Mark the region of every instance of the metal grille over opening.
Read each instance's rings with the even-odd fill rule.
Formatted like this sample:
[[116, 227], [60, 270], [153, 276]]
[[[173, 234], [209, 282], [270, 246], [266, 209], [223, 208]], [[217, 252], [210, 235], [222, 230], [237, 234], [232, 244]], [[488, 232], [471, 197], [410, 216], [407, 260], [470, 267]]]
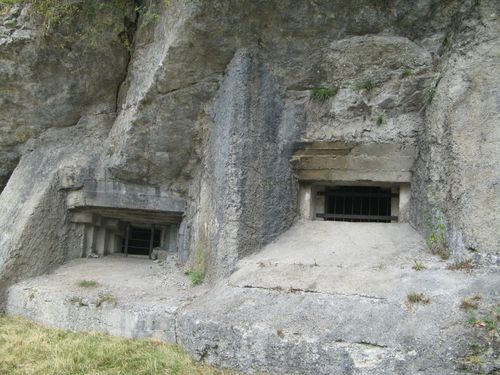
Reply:
[[126, 232], [125, 236], [123, 240], [122, 250], [126, 255], [130, 254], [135, 255], [150, 255], [152, 249], [160, 246], [161, 238], [161, 231], [157, 230], [153, 227], [154, 228], [144, 228], [132, 226], [128, 226]]
[[325, 213], [315, 215], [325, 220], [334, 221], [365, 222], [389, 222], [398, 220], [398, 216], [391, 216], [391, 199], [393, 195], [390, 188], [359, 186], [340, 186], [336, 187], [331, 187], [322, 192], [325, 196]]

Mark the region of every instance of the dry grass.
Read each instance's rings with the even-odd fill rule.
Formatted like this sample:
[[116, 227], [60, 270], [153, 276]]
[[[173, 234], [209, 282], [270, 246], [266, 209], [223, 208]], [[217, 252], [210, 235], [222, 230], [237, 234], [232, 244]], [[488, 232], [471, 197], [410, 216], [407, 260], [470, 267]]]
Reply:
[[472, 259], [466, 259], [468, 260], [459, 261], [449, 265], [447, 267], [448, 270], [456, 270], [470, 272], [472, 271], [473, 267]]
[[412, 292], [407, 295], [407, 302], [413, 304], [418, 304], [416, 303], [425, 304], [429, 304], [431, 300], [422, 293], [420, 293]]
[[476, 295], [470, 298], [463, 298], [460, 305], [460, 308], [465, 310], [469, 310], [474, 309], [474, 310], [478, 309], [479, 305], [479, 301], [483, 298], [479, 295]]
[[120, 374], [149, 375], [188, 375], [192, 374], [215, 375], [234, 375], [237, 373], [226, 371], [221, 371], [209, 366], [198, 364], [191, 359], [176, 346], [149, 340], [134, 340], [112, 337], [102, 334], [78, 333], [48, 328], [39, 325], [21, 318], [17, 318], [0, 315], [0, 375], [30, 375], [34, 374], [53, 375], [116, 375]]

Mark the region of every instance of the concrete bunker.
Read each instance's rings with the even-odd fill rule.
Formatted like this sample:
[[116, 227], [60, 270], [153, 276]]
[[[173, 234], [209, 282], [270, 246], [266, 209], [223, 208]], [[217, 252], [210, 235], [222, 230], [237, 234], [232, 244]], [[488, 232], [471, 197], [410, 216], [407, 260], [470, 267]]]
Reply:
[[299, 182], [299, 209], [301, 217], [310, 220], [345, 221], [356, 222], [407, 222], [409, 209], [411, 170], [415, 156], [415, 148], [411, 145], [406, 145], [387, 143], [358, 144], [339, 142], [309, 142], [300, 144], [292, 159], [296, 175]]
[[[70, 192], [67, 197], [67, 206], [71, 213], [71, 222], [75, 225], [75, 230], [81, 240], [74, 252], [74, 257], [104, 256], [114, 254], [151, 256], [154, 249], [172, 252], [178, 252], [180, 245], [185, 244], [181, 231], [184, 209], [184, 201], [180, 198], [173, 196], [154, 187], [126, 184], [113, 180], [85, 180], [78, 189]], [[179, 258], [186, 258], [187, 254], [181, 251]]]

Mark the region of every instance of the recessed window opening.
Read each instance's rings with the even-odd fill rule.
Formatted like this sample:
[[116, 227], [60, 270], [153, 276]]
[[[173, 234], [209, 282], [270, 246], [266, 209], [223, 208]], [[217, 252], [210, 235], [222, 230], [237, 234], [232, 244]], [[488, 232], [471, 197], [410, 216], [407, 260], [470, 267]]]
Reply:
[[152, 248], [159, 247], [161, 243], [161, 230], [155, 230], [151, 228], [146, 228], [135, 226], [130, 225], [128, 229], [128, 245], [127, 242], [127, 235], [124, 236], [122, 244], [122, 252], [125, 253], [135, 255], [149, 255]]
[[397, 221], [399, 217], [391, 215], [391, 200], [393, 196], [390, 188], [366, 186], [338, 186], [326, 188], [324, 193], [325, 197], [324, 213], [316, 215], [326, 220], [331, 221], [366, 222], [376, 222], [389, 223], [392, 221]]

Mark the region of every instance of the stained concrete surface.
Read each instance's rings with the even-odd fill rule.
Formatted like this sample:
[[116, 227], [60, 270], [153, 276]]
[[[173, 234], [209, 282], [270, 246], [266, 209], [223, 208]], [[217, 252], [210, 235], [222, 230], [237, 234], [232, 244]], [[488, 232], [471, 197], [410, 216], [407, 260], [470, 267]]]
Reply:
[[[236, 272], [216, 285], [193, 287], [172, 255], [163, 266], [144, 258], [112, 256], [96, 259], [82, 259], [70, 262], [51, 274], [24, 281], [10, 287], [7, 308], [10, 314], [22, 315], [46, 324], [78, 330], [92, 330], [130, 337], [152, 337], [179, 344], [197, 359], [249, 373], [267, 371], [273, 374], [470, 374], [467, 359], [473, 354], [481, 359], [480, 374], [500, 369], [498, 337], [486, 329], [474, 327], [467, 323], [468, 312], [460, 308], [461, 300], [477, 295], [481, 296], [476, 316], [487, 317], [499, 302], [500, 275], [496, 266], [475, 269], [470, 272], [449, 270], [446, 262], [429, 253], [422, 238], [408, 224], [354, 223], [301, 221], [257, 254], [240, 260]], [[423, 293], [430, 303], [413, 305], [406, 298], [412, 292]], [[80, 280], [96, 280], [99, 287], [88, 289], [77, 286]], [[416, 260], [427, 267], [420, 271], [412, 269]], [[112, 295], [115, 300], [99, 303], [99, 298]]]

